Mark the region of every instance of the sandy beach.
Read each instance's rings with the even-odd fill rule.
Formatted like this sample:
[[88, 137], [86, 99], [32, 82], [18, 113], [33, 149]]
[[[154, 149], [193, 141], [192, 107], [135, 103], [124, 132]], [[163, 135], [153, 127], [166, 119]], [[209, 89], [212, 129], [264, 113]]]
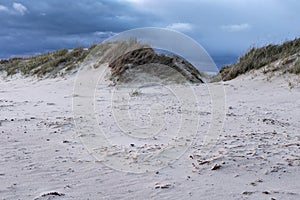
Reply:
[[1, 0], [0, 5], [0, 200], [300, 200], [300, 2], [295, 0], [248, 1], [228, 0], [151, 1], [147, 0], [84, 0], [78, 1], [44, 0]]
[[[74, 97], [83, 99], [85, 97], [74, 94], [75, 74], [60, 78], [39, 80], [35, 78], [11, 78], [1, 79], [0, 100], [1, 116], [0, 120], [1, 138], [0, 152], [1, 156], [0, 167], [0, 195], [2, 199], [155, 199], [300, 199], [300, 135], [299, 137], [300, 121], [299, 103], [300, 95], [299, 78], [295, 75], [275, 76], [270, 78], [258, 71], [240, 76], [233, 80], [222, 83], [208, 83], [213, 85], [223, 84], [225, 91], [225, 115], [223, 128], [211, 145], [203, 140], [203, 136], [212, 122], [212, 110], [207, 84], [177, 85], [178, 92], [191, 87], [202, 101], [197, 101], [199, 110], [192, 106], [186, 109], [178, 109], [179, 104], [174, 99], [174, 95], [168, 91], [166, 86], [151, 85], [140, 89], [140, 94], [130, 96], [131, 88], [117, 88], [108, 84], [99, 84], [95, 98], [95, 110], [98, 117], [99, 126], [106, 134], [107, 139], [114, 142], [110, 148], [101, 148], [92, 152], [93, 140], [91, 135], [80, 135], [75, 124], [73, 104]], [[116, 114], [120, 114], [123, 108], [136, 120], [134, 127], [148, 127], [149, 116], [145, 114], [150, 108], [158, 118], [149, 120], [159, 127], [161, 122], [166, 125], [165, 131], [156, 131], [157, 135], [151, 136], [149, 140], [139, 140], [133, 143], [130, 133], [120, 138], [117, 127], [129, 127], [132, 120], [119, 120], [118, 126], [111, 116], [112, 110], [108, 108], [111, 102]], [[182, 145], [185, 151], [170, 162], [157, 165], [151, 162], [148, 166], [154, 166], [153, 170], [134, 173], [134, 167], [139, 166], [141, 151], [152, 152], [162, 148], [163, 144], [174, 145], [176, 150]], [[178, 129], [178, 116], [185, 112], [192, 117], [200, 116], [199, 126], [195, 134], [188, 134], [183, 136], [170, 134]], [[127, 98], [131, 97], [131, 104], [127, 101], [119, 102], [110, 95], [123, 93]], [[124, 163], [113, 162], [117, 155]], [[184, 144], [169, 141], [178, 139], [179, 141], [186, 140]], [[191, 122], [183, 122], [187, 131]], [[78, 127], [88, 130], [88, 121], [85, 126]], [[135, 136], [140, 138], [142, 133]], [[137, 133], [137, 129], [131, 133]]]

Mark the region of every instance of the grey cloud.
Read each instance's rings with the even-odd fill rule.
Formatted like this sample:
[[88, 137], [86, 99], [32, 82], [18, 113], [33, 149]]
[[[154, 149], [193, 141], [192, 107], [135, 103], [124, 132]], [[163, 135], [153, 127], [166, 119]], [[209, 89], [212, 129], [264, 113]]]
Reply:
[[0, 5], [0, 12], [8, 12], [9, 10], [6, 6]]
[[[263, 3], [259, 0], [189, 0], [185, 1], [167, 0], [162, 1], [144, 0], [140, 1], [132, 0], [59, 0], [2, 0], [0, 4], [0, 58], [16, 54], [26, 54], [64, 47], [69, 48], [80, 45], [86, 45], [103, 40], [112, 35], [129, 29], [143, 27], [168, 27], [182, 31], [200, 43], [211, 54], [232, 54], [237, 55], [247, 50], [250, 45], [259, 46], [268, 43], [281, 42], [287, 39], [292, 39], [300, 35], [300, 16], [298, 10], [300, 6], [300, 1], [294, 0], [267, 0]], [[27, 10], [23, 9], [23, 14], [12, 14], [13, 2], [23, 5]]]
[[26, 14], [28, 11], [28, 10], [23, 4], [14, 2], [13, 5], [13, 9], [18, 13], [22, 15]]
[[[55, 49], [63, 47], [72, 47], [80, 45], [88, 45], [106, 39], [109, 35], [110, 32], [116, 33], [141, 26], [148, 26], [156, 19], [152, 15], [136, 10], [127, 4], [121, 2], [111, 1], [103, 1], [89, 0], [75, 1], [67, 0], [63, 1], [59, 0], [44, 1], [36, 0], [27, 1], [23, 0], [18, 1], [18, 4], [12, 4], [11, 1], [4, 0], [3, 7], [15, 8], [21, 15], [12, 15], [8, 13], [0, 12], [0, 26], [4, 28], [0, 28], [0, 58], [16, 54], [27, 54], [49, 49]], [[106, 32], [107, 34], [99, 35], [99, 32]]]

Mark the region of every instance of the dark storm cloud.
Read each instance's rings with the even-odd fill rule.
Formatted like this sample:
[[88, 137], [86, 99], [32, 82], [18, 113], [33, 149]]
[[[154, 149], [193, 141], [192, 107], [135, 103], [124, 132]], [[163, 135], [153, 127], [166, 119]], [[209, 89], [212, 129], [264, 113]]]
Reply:
[[25, 54], [44, 51], [65, 47], [73, 47], [77, 45], [88, 45], [94, 42], [98, 42], [108, 37], [113, 32], [120, 32], [132, 28], [149, 25], [156, 18], [143, 12], [139, 11], [124, 2], [110, 1], [80, 0], [82, 1], [63, 0], [50, 0], [46, 1], [36, 0], [22, 0], [15, 2], [5, 0], [0, 3], [0, 23], [1, 27], [0, 32], [0, 57], [5, 57], [18, 54]]
[[252, 46], [259, 46], [271, 43], [277, 43], [300, 36], [299, 16], [300, 0], [267, 0], [263, 1], [259, 0], [155, 0], [30, 0], [0, 0], [0, 58], [15, 55], [21, 55], [52, 50], [65, 47], [70, 48], [81, 45], [86, 46], [105, 39], [115, 33], [135, 28], [150, 26], [168, 28], [182, 32], [199, 42], [210, 54], [219, 55], [238, 56]]
[[300, 27], [299, 25], [300, 17], [298, 9], [300, 8], [300, 1], [294, 0], [267, 0], [263, 1], [257, 0], [196, 0], [176, 1], [177, 3], [171, 0], [157, 1], [143, 0], [141, 5], [144, 9], [161, 17], [167, 19], [164, 21], [169, 23], [180, 22], [185, 22], [191, 25], [194, 29], [186, 33], [194, 38], [212, 51], [217, 51], [224, 52], [228, 51], [237, 53], [252, 45], [262, 45], [275, 42], [276, 43], [281, 42], [287, 39], [292, 39], [300, 35]]

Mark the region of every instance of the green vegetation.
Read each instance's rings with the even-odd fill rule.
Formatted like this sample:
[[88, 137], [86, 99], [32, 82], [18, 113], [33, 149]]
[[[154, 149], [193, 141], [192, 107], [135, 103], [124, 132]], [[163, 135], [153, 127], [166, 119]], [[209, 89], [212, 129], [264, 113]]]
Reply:
[[99, 66], [103, 63], [109, 63], [116, 59], [127, 52], [131, 51], [138, 48], [149, 47], [149, 46], [139, 43], [136, 38], [131, 38], [127, 41], [115, 41], [102, 43], [98, 45], [93, 45], [86, 49], [82, 47], [78, 47], [72, 50], [65, 49], [61, 49], [56, 51], [34, 56], [31, 56], [23, 58], [15, 58], [0, 60], [0, 72], [6, 72], [7, 77], [19, 73], [25, 76], [32, 76], [43, 77], [48, 76], [55, 77], [61, 75], [79, 67], [79, 63], [86, 59], [97, 60], [94, 66], [95, 68]]
[[65, 49], [61, 49], [56, 51], [34, 56], [23, 58], [13, 58], [0, 61], [0, 71], [5, 71], [7, 76], [11, 76], [17, 73], [20, 73], [25, 76], [35, 75], [39, 77], [42, 77], [50, 73], [53, 76], [57, 76], [61, 70], [69, 71], [78, 67], [78, 63], [82, 62], [89, 53], [97, 45], [94, 45], [85, 50], [83, 47], [78, 47], [72, 50]]
[[[22, 58], [15, 58], [0, 60], [0, 72], [5, 72], [8, 77], [18, 73], [22, 74], [24, 76], [53, 77], [67, 73], [79, 67], [79, 64], [85, 60], [89, 60], [94, 61], [94, 67], [97, 68], [103, 63], [109, 63], [112, 67], [122, 56], [139, 49], [152, 49], [149, 45], [140, 43], [136, 38], [131, 38], [127, 41], [114, 41], [102, 43], [98, 45], [93, 45], [87, 49], [82, 47], [78, 47], [72, 50], [63, 49], [39, 55]], [[294, 40], [285, 42], [280, 45], [270, 45], [260, 48], [252, 48], [240, 58], [237, 63], [223, 67], [218, 75], [212, 79], [215, 81], [222, 80], [230, 80], [242, 74], [244, 74], [252, 70], [263, 68], [262, 72], [265, 74], [269, 74], [279, 70], [283, 73], [289, 73], [300, 74], [300, 38]], [[119, 67], [113, 67], [113, 73], [116, 73], [123, 69]], [[132, 55], [133, 57], [137, 56], [139, 58], [140, 56], [136, 55]]]
[[[292, 63], [295, 61], [288, 58], [300, 52], [300, 38], [294, 40], [285, 42], [280, 45], [268, 45], [264, 47], [260, 48], [251, 48], [246, 54], [239, 58], [238, 63], [227, 66], [224, 66], [220, 71], [219, 75], [219, 79], [225, 80], [230, 80], [253, 69], [259, 69], [274, 62], [278, 60], [285, 60], [285, 62], [282, 62], [280, 66], [272, 69], [272, 71], [277, 71], [275, 70], [281, 69], [285, 67], [289, 67], [283, 72], [288, 72], [298, 74], [300, 74], [300, 66], [299, 55], [295, 64]], [[264, 70], [264, 72], [268, 72]]]
[[296, 60], [292, 66], [287, 69], [288, 72], [296, 74], [300, 74], [300, 55], [298, 55]]
[[[95, 51], [98, 55], [101, 54], [101, 58], [100, 62], [94, 67], [99, 67], [99, 64], [106, 63], [112, 63], [116, 60], [128, 53], [138, 49], [147, 49], [151, 48], [149, 45], [141, 43], [135, 38], [130, 38], [130, 39], [123, 41], [119, 41], [107, 42], [97, 46], [95, 49]], [[91, 54], [93, 55], [94, 50]]]

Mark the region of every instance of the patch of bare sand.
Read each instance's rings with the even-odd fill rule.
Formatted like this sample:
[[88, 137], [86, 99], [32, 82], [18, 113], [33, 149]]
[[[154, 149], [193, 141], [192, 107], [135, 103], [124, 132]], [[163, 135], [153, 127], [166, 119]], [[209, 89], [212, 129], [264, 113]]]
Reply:
[[[213, 148], [209, 147], [200, 140], [196, 140], [193, 144], [177, 161], [158, 171], [137, 174], [118, 171], [108, 167], [102, 162], [97, 162], [94, 157], [90, 155], [76, 133], [73, 117], [72, 106], [72, 95], [75, 76], [67, 79], [51, 79], [39, 81], [30, 79], [19, 79], [8, 81], [1, 80], [0, 97], [1, 116], [0, 121], [0, 198], [6, 199], [187, 199], [300, 199], [300, 138], [299, 134], [300, 115], [299, 108], [300, 91], [299, 87], [290, 88], [287, 82], [280, 77], [268, 81], [259, 75], [255, 77], [246, 75], [225, 83], [226, 99], [226, 116], [223, 130]], [[194, 85], [197, 96], [203, 100], [198, 113], [201, 117], [198, 133], [201, 136], [211, 123], [211, 108], [207, 88], [202, 85]], [[173, 100], [173, 95], [163, 90], [159, 93], [159, 87], [151, 86], [145, 90], [141, 89], [150, 101], [158, 101], [163, 94], [162, 101]], [[114, 87], [102, 86], [102, 90], [107, 92], [97, 95], [99, 108], [105, 104]], [[138, 113], [144, 113], [143, 101], [128, 109], [134, 109]], [[181, 110], [175, 108], [168, 110], [171, 117], [180, 114]], [[101, 123], [107, 131], [115, 129], [105, 120]], [[133, 144], [129, 142], [123, 145], [127, 148], [137, 148], [140, 144]], [[138, 119], [137, 123], [142, 126], [144, 122], [142, 115], [137, 115]], [[98, 115], [109, 115], [108, 111], [102, 108]], [[176, 121], [169, 120], [168, 125], [176, 127]], [[119, 109], [127, 109], [123, 106], [118, 103]], [[140, 100], [136, 97], [135, 102]]]

